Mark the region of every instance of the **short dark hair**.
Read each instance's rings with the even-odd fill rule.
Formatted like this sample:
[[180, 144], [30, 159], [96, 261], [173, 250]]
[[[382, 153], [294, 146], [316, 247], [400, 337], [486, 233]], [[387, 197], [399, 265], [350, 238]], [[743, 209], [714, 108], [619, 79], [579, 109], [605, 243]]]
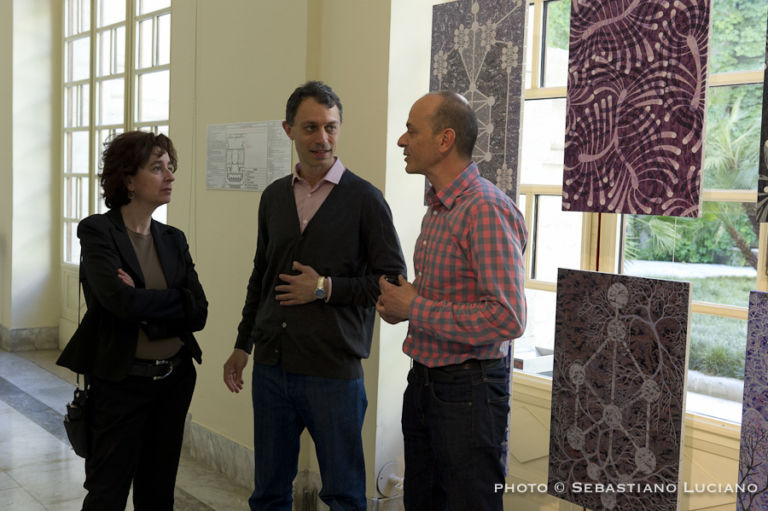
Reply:
[[293, 126], [296, 114], [300, 104], [306, 98], [310, 97], [316, 100], [320, 104], [327, 106], [329, 108], [338, 107], [340, 123], [342, 119], [342, 105], [339, 98], [331, 87], [320, 81], [309, 81], [304, 84], [296, 88], [290, 96], [286, 105], [286, 114], [285, 119], [288, 125]]
[[111, 209], [127, 204], [131, 201], [127, 185], [127, 178], [136, 174], [141, 167], [147, 164], [156, 147], [169, 156], [171, 169], [175, 172], [177, 165], [177, 155], [172, 142], [165, 134], [158, 134], [142, 131], [130, 131], [118, 135], [104, 143], [105, 149], [102, 155], [102, 168], [100, 179], [106, 206]]
[[476, 114], [466, 99], [461, 95], [451, 91], [438, 91], [430, 94], [438, 95], [442, 100], [435, 110], [432, 119], [433, 134], [437, 134], [439, 131], [449, 128], [455, 132], [455, 146], [459, 155], [471, 158], [478, 132], [478, 124]]

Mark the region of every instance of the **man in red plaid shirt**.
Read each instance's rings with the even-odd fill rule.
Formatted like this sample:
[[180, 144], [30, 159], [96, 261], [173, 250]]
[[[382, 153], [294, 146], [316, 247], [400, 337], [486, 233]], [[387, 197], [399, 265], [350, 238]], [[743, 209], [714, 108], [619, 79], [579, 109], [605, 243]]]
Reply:
[[409, 330], [402, 349], [414, 360], [404, 397], [402, 421], [405, 450], [405, 510], [502, 511], [502, 494], [495, 485], [504, 483], [510, 392], [510, 341], [522, 335], [526, 320], [526, 301], [524, 291], [524, 250], [528, 236], [522, 215], [510, 198], [480, 174], [471, 157], [477, 135], [477, 118], [464, 97], [448, 91], [426, 94], [412, 106], [404, 133], [397, 142], [404, 150], [407, 173], [425, 175], [432, 185], [425, 195], [428, 207], [415, 248], [413, 285], [400, 275], [395, 285], [382, 278], [377, 309], [383, 319], [391, 324], [409, 320]]

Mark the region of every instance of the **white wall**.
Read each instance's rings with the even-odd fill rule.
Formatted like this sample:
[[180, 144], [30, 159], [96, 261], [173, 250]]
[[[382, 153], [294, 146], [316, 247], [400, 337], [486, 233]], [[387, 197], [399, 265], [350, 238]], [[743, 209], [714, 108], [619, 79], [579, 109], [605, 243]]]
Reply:
[[0, 269], [0, 324], [9, 329], [22, 329], [54, 326], [58, 323], [59, 307], [57, 292], [58, 280], [58, 170], [55, 164], [58, 159], [58, 125], [58, 92], [59, 44], [60, 35], [58, 10], [60, 4], [54, 0], [5, 0], [0, 5], [0, 18], [5, 26], [0, 37], [1, 98], [0, 103], [0, 172]]
[[54, 128], [58, 133], [58, 101], [52, 85], [58, 83], [59, 60], [57, 51], [60, 34], [57, 2], [53, 0], [16, 0], [14, 4], [13, 23], [14, 38], [13, 53], [13, 171], [13, 299], [12, 328], [48, 327], [57, 325], [58, 319], [58, 214], [59, 195], [49, 191], [58, 189], [58, 169], [54, 167], [54, 161], [58, 161], [58, 136], [54, 136]]
[[12, 108], [13, 46], [13, 0], [0, 0], [0, 327], [10, 328], [11, 308], [11, 280], [12, 260], [11, 245], [12, 231], [13, 181], [12, 164], [13, 160], [12, 145]]

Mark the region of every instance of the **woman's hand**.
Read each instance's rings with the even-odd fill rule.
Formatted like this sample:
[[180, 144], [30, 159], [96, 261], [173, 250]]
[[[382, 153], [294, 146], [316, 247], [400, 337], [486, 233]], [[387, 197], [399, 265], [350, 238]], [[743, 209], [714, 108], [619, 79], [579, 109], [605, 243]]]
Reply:
[[117, 271], [117, 277], [125, 284], [131, 287], [135, 288], [135, 285], [133, 280], [131, 276], [125, 272], [121, 267]]

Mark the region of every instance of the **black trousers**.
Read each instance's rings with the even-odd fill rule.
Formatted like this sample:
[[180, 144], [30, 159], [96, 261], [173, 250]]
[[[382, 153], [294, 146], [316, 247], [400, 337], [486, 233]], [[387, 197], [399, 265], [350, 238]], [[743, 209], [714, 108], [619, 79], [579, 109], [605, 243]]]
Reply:
[[90, 454], [85, 463], [86, 477], [84, 487], [88, 491], [83, 504], [83, 511], [124, 511], [130, 488], [133, 483], [133, 499], [135, 511], [173, 511], [175, 483], [182, 443], [185, 418], [191, 401], [196, 379], [196, 373], [191, 359], [184, 359], [167, 378], [159, 380], [141, 376], [129, 376], [118, 383], [92, 378], [89, 400], [89, 425], [91, 436]]

